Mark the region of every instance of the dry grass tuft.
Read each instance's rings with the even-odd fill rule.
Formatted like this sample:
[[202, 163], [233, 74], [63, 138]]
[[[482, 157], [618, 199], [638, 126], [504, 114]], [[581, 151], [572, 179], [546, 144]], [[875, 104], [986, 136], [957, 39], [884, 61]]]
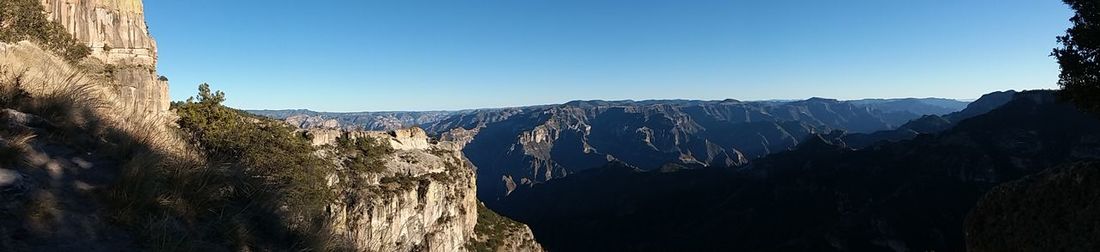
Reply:
[[0, 167], [9, 167], [24, 163], [25, 162], [24, 158], [29, 151], [29, 142], [36, 136], [30, 133], [20, 133], [15, 135], [0, 135]]
[[[164, 117], [135, 114], [139, 109], [130, 108], [101, 80], [87, 77], [83, 71], [29, 43], [14, 45], [0, 43], [0, 109], [11, 109], [40, 117], [45, 123], [36, 138], [35, 134], [0, 127], [0, 165], [12, 165], [26, 158], [29, 142], [36, 139], [62, 144], [69, 147], [97, 153], [98, 156], [108, 157], [119, 162], [117, 181], [101, 195], [101, 200], [110, 208], [103, 217], [147, 238], [149, 247], [160, 250], [181, 249], [179, 231], [193, 228], [171, 216], [156, 216], [158, 204], [177, 209], [194, 206], [195, 202], [180, 202], [164, 192], [193, 193], [211, 193], [209, 189], [204, 189], [190, 171], [204, 165], [199, 156], [168, 123]], [[60, 213], [49, 203], [57, 201], [51, 195], [37, 194], [29, 200], [28, 222], [49, 224]], [[187, 187], [170, 185], [184, 180]], [[197, 208], [190, 208], [191, 213], [202, 211]]]

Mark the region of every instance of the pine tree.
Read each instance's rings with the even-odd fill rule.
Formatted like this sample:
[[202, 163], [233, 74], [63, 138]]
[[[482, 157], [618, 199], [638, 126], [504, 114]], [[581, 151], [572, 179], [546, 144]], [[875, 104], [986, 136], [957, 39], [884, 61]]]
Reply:
[[1058, 83], [1062, 89], [1059, 93], [1060, 97], [1075, 104], [1082, 109], [1091, 113], [1100, 115], [1100, 0], [1062, 0], [1067, 4], [1077, 13], [1070, 20], [1073, 26], [1067, 30], [1066, 35], [1057, 37], [1062, 46], [1054, 49], [1052, 56], [1056, 57], [1060, 65], [1061, 70]]

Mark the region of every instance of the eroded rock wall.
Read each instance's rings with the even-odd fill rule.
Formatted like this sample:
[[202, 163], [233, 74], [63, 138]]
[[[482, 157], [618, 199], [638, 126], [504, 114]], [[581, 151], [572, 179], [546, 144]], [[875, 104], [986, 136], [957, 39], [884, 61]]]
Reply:
[[62, 24], [77, 39], [86, 43], [93, 51], [91, 56], [113, 65], [135, 65], [155, 67], [157, 58], [156, 52], [157, 48], [155, 40], [150, 36], [145, 20], [142, 0], [42, 0], [48, 19]]
[[135, 116], [142, 117], [167, 115], [170, 101], [168, 94], [168, 81], [156, 73], [157, 55], [157, 44], [149, 33], [145, 20], [142, 0], [41, 0], [48, 19], [61, 24], [77, 39], [83, 42], [93, 50], [90, 57], [105, 64], [87, 64], [106, 74], [107, 82], [120, 98], [119, 103]]
[[[332, 223], [336, 231], [350, 241], [356, 250], [367, 251], [469, 251], [476, 249], [470, 245], [487, 236], [508, 237], [495, 249], [499, 251], [542, 251], [525, 225], [520, 229], [528, 231], [496, 235], [487, 235], [474, 232], [478, 224], [479, 202], [476, 197], [475, 170], [461, 152], [461, 144], [431, 140], [421, 128], [407, 128], [388, 132], [364, 131], [351, 133], [351, 137], [373, 137], [395, 148], [395, 153], [384, 158], [384, 170], [377, 172], [356, 173], [333, 176], [332, 183], [341, 187], [346, 199], [332, 206]], [[332, 144], [340, 132], [329, 129], [309, 130], [317, 145]]]

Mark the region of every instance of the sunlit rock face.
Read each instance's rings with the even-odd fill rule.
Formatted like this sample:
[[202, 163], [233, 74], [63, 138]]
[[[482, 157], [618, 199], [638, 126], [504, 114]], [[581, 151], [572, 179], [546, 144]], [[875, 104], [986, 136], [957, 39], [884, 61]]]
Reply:
[[[524, 225], [496, 234], [475, 233], [475, 228], [479, 223], [479, 203], [476, 197], [475, 170], [461, 152], [461, 144], [448, 141], [432, 141], [422, 129], [414, 127], [385, 132], [379, 131], [361, 131], [348, 133], [351, 138], [371, 137], [394, 148], [395, 154], [383, 158], [384, 170], [357, 174], [344, 172], [332, 177], [333, 184], [349, 185], [341, 189], [345, 198], [331, 206], [332, 216], [331, 222], [336, 232], [349, 240], [356, 250], [367, 251], [471, 251], [471, 243], [487, 235], [505, 237], [497, 249], [501, 251], [541, 251], [541, 247], [535, 242], [529, 229]], [[331, 145], [343, 132], [331, 129], [307, 129], [317, 145]]]
[[[439, 150], [432, 152], [421, 149], [398, 149], [396, 153], [385, 160], [385, 170], [379, 173], [362, 174], [361, 183], [345, 190], [348, 199], [333, 206], [333, 225], [337, 231], [349, 239], [357, 250], [368, 251], [464, 251], [467, 240], [474, 235], [474, 228], [477, 223], [477, 201], [473, 170], [466, 166], [460, 152], [453, 150]], [[390, 143], [397, 141], [396, 137], [388, 137]]]
[[157, 52], [157, 44], [149, 33], [145, 20], [142, 1], [138, 0], [41, 0], [49, 20], [60, 23], [77, 39], [85, 43], [92, 51], [90, 57], [107, 65], [101, 66], [108, 78], [108, 83], [121, 99], [120, 103], [136, 116], [167, 115], [169, 107], [168, 80], [156, 74]]
[[137, 65], [155, 67], [157, 58], [156, 52], [157, 48], [154, 40], [149, 34], [145, 21], [142, 1], [138, 0], [41, 0], [49, 19], [63, 25], [77, 39], [86, 43], [93, 51], [91, 56], [99, 59], [109, 64], [120, 65]]

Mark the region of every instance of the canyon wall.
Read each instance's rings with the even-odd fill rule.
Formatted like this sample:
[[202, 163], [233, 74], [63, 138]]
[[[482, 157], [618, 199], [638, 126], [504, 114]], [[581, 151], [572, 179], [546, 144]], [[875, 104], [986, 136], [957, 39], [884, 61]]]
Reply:
[[157, 55], [157, 44], [150, 34], [144, 16], [143, 3], [139, 0], [41, 0], [49, 20], [60, 23], [78, 40], [83, 42], [92, 50], [90, 58], [100, 62], [89, 63], [87, 59], [82, 65], [103, 73], [106, 82], [119, 98], [124, 110], [135, 116], [163, 116], [169, 114], [168, 80], [156, 73]]
[[[476, 197], [475, 170], [461, 152], [462, 144], [448, 141], [432, 141], [422, 129], [416, 127], [385, 132], [363, 131], [349, 133], [352, 138], [371, 137], [393, 148], [395, 152], [383, 159], [383, 171], [354, 173], [342, 167], [343, 172], [330, 177], [331, 184], [339, 186], [344, 198], [330, 207], [333, 217], [331, 221], [335, 231], [349, 241], [357, 251], [541, 251], [540, 245], [535, 242], [529, 228], [522, 224], [500, 218], [485, 218], [496, 215], [480, 205]], [[332, 145], [341, 132], [330, 129], [313, 129], [307, 131], [314, 137], [315, 145]]]

